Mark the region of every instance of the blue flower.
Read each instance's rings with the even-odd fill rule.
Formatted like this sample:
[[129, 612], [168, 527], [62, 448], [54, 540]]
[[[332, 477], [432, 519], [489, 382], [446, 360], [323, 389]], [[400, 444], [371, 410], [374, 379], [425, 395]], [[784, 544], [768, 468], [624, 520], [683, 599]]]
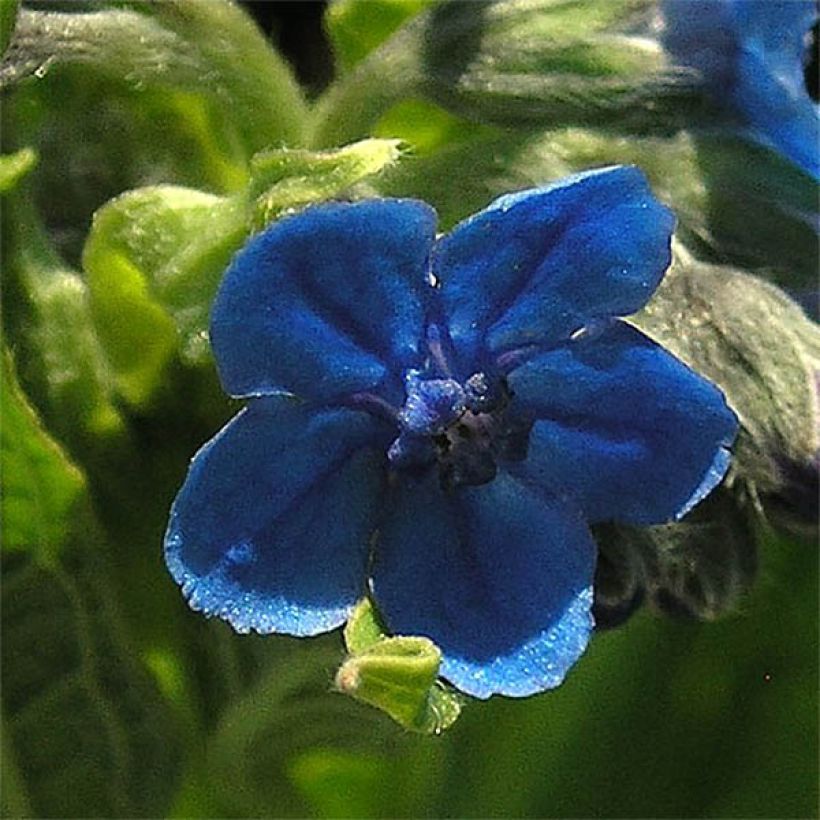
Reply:
[[713, 488], [726, 472], [736, 421], [719, 391], [632, 327], [616, 319], [644, 306], [669, 264], [673, 216], [655, 200], [638, 169], [617, 166], [572, 177], [553, 185], [503, 197], [437, 240], [434, 210], [420, 201], [388, 199], [318, 205], [272, 225], [241, 249], [226, 274], [212, 311], [211, 340], [224, 388], [248, 405], [196, 455], [172, 510], [165, 544], [167, 564], [193, 609], [228, 620], [236, 630], [307, 636], [337, 628], [369, 590], [392, 633], [429, 636], [443, 650], [442, 675], [463, 691], [485, 699], [495, 692], [520, 697], [558, 685], [584, 650], [593, 624], [590, 612], [596, 549], [587, 524], [610, 519], [646, 525], [679, 517]]
[[775, 150], [816, 179], [820, 178], [820, 108], [807, 89], [806, 70], [811, 57], [812, 29], [818, 19], [817, 0], [663, 0], [664, 47], [681, 63], [700, 72], [715, 102], [724, 107], [751, 137]]

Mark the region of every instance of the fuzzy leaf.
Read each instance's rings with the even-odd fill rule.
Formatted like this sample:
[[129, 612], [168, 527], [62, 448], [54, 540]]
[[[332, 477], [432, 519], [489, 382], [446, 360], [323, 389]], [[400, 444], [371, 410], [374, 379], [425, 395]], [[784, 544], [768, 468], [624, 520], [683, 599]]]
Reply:
[[2, 627], [4, 741], [12, 746], [16, 789], [32, 807], [34, 816], [153, 816], [162, 815], [171, 797], [179, 769], [179, 741], [175, 725], [146, 672], [132, 654], [122, 633], [98, 553], [101, 546], [87, 515], [76, 515], [73, 530], [64, 526], [67, 535], [58, 566], [43, 566], [30, 556], [5, 554], [3, 560]]
[[151, 87], [202, 94], [214, 100], [227, 118], [237, 123], [250, 154], [278, 141], [299, 142], [305, 118], [305, 104], [288, 68], [267, 44], [261, 34], [239, 8], [222, 0], [170, 0], [160, 3], [133, 3], [134, 8], [75, 13], [21, 9], [13, 39], [0, 68], [0, 87], [9, 87], [32, 75], [41, 77], [61, 64], [75, 62], [90, 64], [106, 76], [122, 79], [143, 89]]
[[3, 304], [6, 333], [18, 363], [20, 377], [46, 419], [49, 430], [71, 446], [92, 443], [103, 446], [124, 435], [124, 421], [113, 400], [111, 374], [92, 325], [86, 283], [56, 257], [28, 203], [15, 193], [5, 204], [3, 227], [5, 295]]
[[179, 748], [175, 724], [149, 677], [129, 647], [112, 594], [105, 543], [90, 507], [84, 478], [43, 430], [14, 378], [7, 357], [4, 361], [3, 491], [4, 547], [2, 563], [3, 770], [4, 809], [39, 816], [156, 816], [164, 813], [173, 791], [178, 770]]

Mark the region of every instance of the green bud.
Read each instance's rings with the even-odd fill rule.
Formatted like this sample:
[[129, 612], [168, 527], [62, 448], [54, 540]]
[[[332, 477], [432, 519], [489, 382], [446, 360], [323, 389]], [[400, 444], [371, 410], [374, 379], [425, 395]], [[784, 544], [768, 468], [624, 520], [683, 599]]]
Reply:
[[380, 640], [364, 651], [348, 658], [337, 671], [335, 682], [338, 690], [384, 711], [405, 728], [424, 733], [440, 733], [455, 721], [462, 705], [456, 695], [443, 688], [437, 681], [441, 653], [429, 639], [416, 637], [393, 637]]
[[336, 674], [335, 683], [339, 691], [378, 708], [385, 712], [406, 729], [428, 734], [438, 734], [452, 724], [460, 714], [462, 699], [437, 679], [442, 654], [431, 640], [419, 637], [385, 637], [386, 630], [370, 600], [365, 598], [355, 607], [345, 627], [344, 634], [346, 646], [351, 654], [342, 664]]

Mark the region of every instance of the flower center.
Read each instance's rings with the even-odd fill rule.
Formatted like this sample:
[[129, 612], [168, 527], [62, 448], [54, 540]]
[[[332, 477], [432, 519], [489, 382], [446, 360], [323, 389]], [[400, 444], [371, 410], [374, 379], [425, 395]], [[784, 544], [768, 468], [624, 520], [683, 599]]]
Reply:
[[434, 465], [438, 466], [442, 486], [448, 489], [463, 485], [480, 485], [490, 481], [496, 476], [498, 459], [521, 460], [526, 456], [530, 425], [512, 420], [508, 412], [511, 396], [504, 379], [490, 379], [485, 373], [475, 373], [462, 384], [451, 378], [425, 378], [419, 371], [409, 370], [405, 377], [406, 400], [398, 415], [400, 433], [388, 450], [389, 460], [395, 469], [421, 472]]

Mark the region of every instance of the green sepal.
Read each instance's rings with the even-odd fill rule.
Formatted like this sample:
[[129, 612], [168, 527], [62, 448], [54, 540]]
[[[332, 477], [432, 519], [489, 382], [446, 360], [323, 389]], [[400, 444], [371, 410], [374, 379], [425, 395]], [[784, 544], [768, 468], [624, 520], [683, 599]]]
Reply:
[[13, 153], [0, 156], [0, 194], [13, 190], [21, 179], [33, 169], [37, 163], [37, 153], [31, 148], [27, 147]]
[[400, 143], [397, 139], [366, 139], [332, 151], [317, 152], [282, 149], [257, 154], [251, 161], [251, 182], [247, 193], [255, 231], [260, 229], [287, 211], [341, 195], [361, 180], [381, 172], [395, 164], [401, 156]]
[[645, 309], [630, 319], [642, 330], [654, 338], [698, 372], [717, 383], [740, 420], [741, 430], [734, 447], [732, 476], [742, 480], [755, 495], [788, 493], [792, 488], [799, 491], [800, 475], [816, 473], [816, 459], [819, 447], [817, 373], [820, 368], [820, 328], [805, 315], [799, 306], [777, 287], [734, 268], [706, 264], [694, 258], [682, 245], [676, 244], [672, 268]]
[[753, 504], [741, 502], [727, 487], [719, 487], [680, 522], [644, 527], [609, 524], [595, 526], [594, 532], [599, 551], [594, 587], [596, 625], [600, 628], [618, 626], [645, 601], [654, 611], [662, 614], [710, 621], [737, 611], [751, 589], [757, 570], [757, 537], [754, 525], [757, 515]]
[[441, 652], [433, 642], [423, 637], [385, 637], [385, 629], [372, 603], [365, 597], [354, 609], [344, 631], [346, 645], [351, 654], [336, 672], [335, 683], [338, 690], [385, 712], [404, 728], [425, 734], [438, 734], [449, 727], [459, 716], [463, 701], [462, 697], [438, 680]]
[[387, 636], [388, 632], [386, 627], [381, 620], [378, 613], [369, 598], [365, 597], [358, 602], [351, 613], [345, 625], [343, 633], [346, 649], [351, 653], [358, 653], [366, 650]]

